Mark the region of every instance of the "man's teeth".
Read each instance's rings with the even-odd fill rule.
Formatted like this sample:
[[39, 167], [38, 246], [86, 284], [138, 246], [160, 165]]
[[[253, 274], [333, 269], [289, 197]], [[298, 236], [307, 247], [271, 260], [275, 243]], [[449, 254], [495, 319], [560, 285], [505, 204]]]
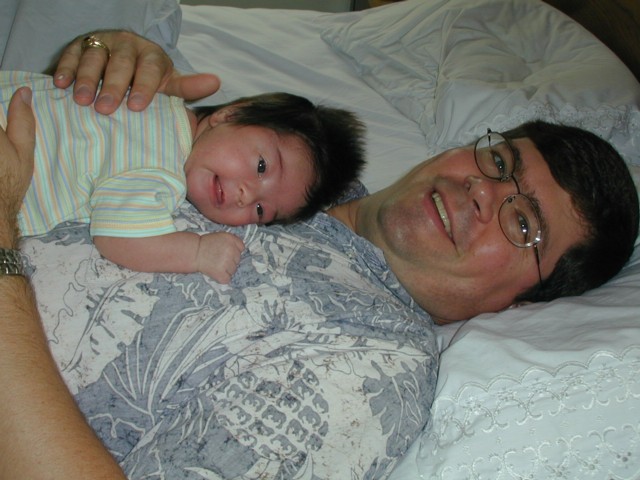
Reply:
[[440, 194], [435, 191], [432, 195], [435, 204], [440, 217], [444, 225], [445, 230], [449, 237], [452, 238], [451, 227], [450, 220], [449, 219]]

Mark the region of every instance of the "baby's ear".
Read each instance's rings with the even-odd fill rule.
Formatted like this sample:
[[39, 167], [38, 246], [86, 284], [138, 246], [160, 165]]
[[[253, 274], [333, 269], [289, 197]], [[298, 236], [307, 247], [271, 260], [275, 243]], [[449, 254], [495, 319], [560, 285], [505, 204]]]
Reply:
[[224, 107], [223, 107], [209, 115], [208, 120], [211, 127], [215, 126], [219, 124], [227, 122], [236, 111], [236, 105], [229, 105]]
[[508, 307], [506, 308], [509, 309], [513, 309], [528, 305], [528, 304], [532, 303], [528, 301], [520, 301], [522, 302], [518, 302], [514, 303]]

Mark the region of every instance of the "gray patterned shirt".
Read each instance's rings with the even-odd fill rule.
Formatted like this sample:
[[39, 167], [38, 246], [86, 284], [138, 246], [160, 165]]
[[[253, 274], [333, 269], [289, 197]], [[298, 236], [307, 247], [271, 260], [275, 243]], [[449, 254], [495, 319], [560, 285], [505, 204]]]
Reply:
[[[176, 223], [194, 231], [228, 230], [242, 237], [247, 247], [231, 285], [220, 285], [199, 274], [141, 274], [120, 268], [97, 257], [74, 273], [75, 289], [89, 299], [85, 308], [72, 308], [90, 313], [74, 354], [62, 367], [66, 380], [77, 387], [76, 400], [92, 426], [131, 478], [196, 479], [320, 478], [333, 479], [384, 478], [426, 425], [434, 392], [437, 364], [437, 353], [431, 319], [412, 300], [388, 268], [381, 251], [329, 215], [319, 214], [309, 221], [284, 227], [224, 227], [205, 221], [189, 204], [180, 209]], [[67, 228], [39, 241], [74, 241]], [[109, 344], [115, 346], [104, 361], [100, 356]]]

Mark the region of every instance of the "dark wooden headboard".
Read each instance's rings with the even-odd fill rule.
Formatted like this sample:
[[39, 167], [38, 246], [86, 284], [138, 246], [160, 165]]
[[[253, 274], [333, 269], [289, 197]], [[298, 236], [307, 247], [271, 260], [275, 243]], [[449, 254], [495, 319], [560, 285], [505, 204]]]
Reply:
[[628, 67], [640, 82], [640, 0], [543, 0], [547, 3], [562, 11], [577, 21], [590, 31], [612, 50]]

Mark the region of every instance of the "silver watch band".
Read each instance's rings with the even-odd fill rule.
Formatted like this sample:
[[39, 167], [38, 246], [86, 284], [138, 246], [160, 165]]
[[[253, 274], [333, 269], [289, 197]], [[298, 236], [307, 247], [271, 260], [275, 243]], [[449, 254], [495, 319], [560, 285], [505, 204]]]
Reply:
[[23, 264], [20, 252], [18, 250], [10, 249], [0, 248], [0, 276], [11, 275], [24, 275], [24, 271]]

